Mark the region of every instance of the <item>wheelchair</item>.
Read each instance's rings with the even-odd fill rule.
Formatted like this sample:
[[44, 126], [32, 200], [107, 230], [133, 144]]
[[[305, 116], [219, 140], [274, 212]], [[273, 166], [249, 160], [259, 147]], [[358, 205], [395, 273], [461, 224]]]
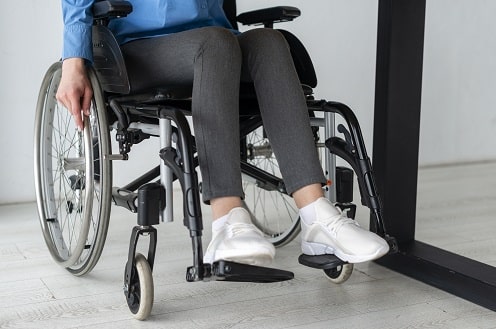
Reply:
[[[53, 259], [77, 277], [88, 273], [97, 263], [102, 252], [107, 234], [112, 203], [137, 214], [137, 224], [132, 230], [124, 278], [124, 290], [128, 306], [136, 318], [142, 320], [148, 318], [153, 304], [153, 269], [158, 233], [154, 225], [173, 219], [172, 197], [174, 181], [178, 181], [182, 190], [184, 222], [192, 241], [193, 265], [186, 270], [186, 281], [211, 280], [269, 282], [293, 279], [293, 273], [283, 270], [221, 261], [210, 264], [203, 264], [202, 239], [201, 188], [196, 171], [198, 164], [194, 138], [187, 119], [191, 112], [191, 90], [187, 88], [167, 87], [136, 93], [130, 89], [123, 58], [118, 45], [107, 26], [109, 20], [125, 16], [133, 10], [129, 2], [113, 0], [96, 2], [93, 7], [94, 18], [93, 35], [94, 65], [87, 70], [94, 93], [89, 117], [85, 118], [83, 131], [77, 130], [68, 111], [57, 103], [55, 96], [61, 76], [61, 62], [54, 63], [48, 70], [42, 82], [36, 110], [35, 127], [35, 184], [39, 217], [45, 241]], [[366, 152], [358, 121], [350, 108], [341, 103], [314, 99], [312, 91], [317, 82], [311, 59], [300, 41], [290, 32], [279, 30], [287, 39], [306, 98], [316, 145], [321, 151], [324, 170], [329, 182], [324, 188], [326, 196], [353, 219], [357, 207], [353, 203], [353, 179], [356, 172], [362, 204], [369, 207], [375, 219], [374, 230], [389, 242], [392, 253], [397, 250], [395, 239], [386, 234], [370, 161]], [[247, 84], [240, 89], [240, 123], [241, 167], [246, 198], [243, 203], [252, 215], [254, 223], [275, 246], [280, 247], [294, 239], [300, 231], [298, 212], [287, 194], [269, 141], [265, 135], [253, 87]], [[112, 187], [112, 161], [128, 160], [133, 146], [152, 137], [159, 138], [160, 146], [158, 165], [123, 187]], [[295, 7], [275, 7], [236, 15], [235, 1], [226, 1], [223, 5], [235, 28], [238, 22], [249, 25], [261, 24], [272, 29], [274, 22], [291, 21], [301, 14]], [[332, 255], [313, 256], [301, 255], [298, 260], [301, 264], [323, 270], [326, 276], [335, 283], [347, 281], [354, 267]], [[138, 240], [144, 237], [148, 238], [148, 252], [146, 256], [136, 251]], [[335, 136], [335, 114], [340, 115], [348, 126], [338, 125], [337, 130], [344, 137]], [[118, 153], [112, 153], [110, 131], [114, 131], [119, 148]], [[352, 169], [336, 166], [336, 155], [345, 160]]]

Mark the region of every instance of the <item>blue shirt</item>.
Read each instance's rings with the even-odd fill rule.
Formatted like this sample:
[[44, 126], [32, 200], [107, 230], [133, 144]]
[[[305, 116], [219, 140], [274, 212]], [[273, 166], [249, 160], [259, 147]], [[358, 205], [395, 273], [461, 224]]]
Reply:
[[[113, 32], [120, 44], [136, 39], [154, 37], [196, 28], [208, 26], [218, 26], [233, 29], [225, 15], [223, 8], [223, 0], [129, 0], [133, 6], [133, 11], [125, 18], [113, 19], [108, 26]], [[93, 22], [92, 7], [95, 0], [62, 0], [62, 8], [64, 27], [63, 51], [62, 58], [79, 57], [92, 61], [91, 27]]]

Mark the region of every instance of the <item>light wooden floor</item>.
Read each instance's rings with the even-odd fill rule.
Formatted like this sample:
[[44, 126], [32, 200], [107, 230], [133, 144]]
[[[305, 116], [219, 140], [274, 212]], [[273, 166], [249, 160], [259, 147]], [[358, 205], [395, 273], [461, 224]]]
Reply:
[[[122, 290], [122, 278], [131, 228], [135, 223], [135, 217], [124, 210], [114, 207], [106, 246], [99, 264], [89, 275], [81, 278], [74, 277], [52, 261], [42, 240], [34, 204], [0, 206], [0, 283], [0, 328], [272, 328], [459, 328], [496, 328], [496, 313], [371, 263], [357, 265], [351, 279], [342, 285], [336, 285], [329, 282], [320, 271], [304, 267], [297, 263], [298, 245], [296, 241], [278, 251], [275, 266], [288, 269], [295, 273], [295, 279], [288, 282], [268, 284], [207, 282], [185, 283], [185, 269], [191, 262], [190, 242], [187, 233], [180, 220], [159, 226], [159, 249], [154, 271], [155, 289], [155, 302], [151, 317], [145, 323], [134, 320], [127, 308]], [[465, 201], [455, 199], [462, 186], [448, 178], [447, 173], [464, 176], [467, 171], [457, 167], [423, 169], [420, 174], [418, 235], [425, 241], [477, 256], [495, 265], [495, 241], [496, 221], [490, 222], [486, 217], [494, 219], [496, 187], [494, 183], [496, 163], [476, 166], [474, 173], [484, 173], [473, 197]], [[464, 232], [449, 227], [454, 217]], [[472, 222], [478, 225], [474, 233], [467, 232]], [[359, 209], [358, 215], [367, 219], [366, 209]], [[209, 240], [209, 233], [206, 229], [204, 242]], [[490, 174], [493, 183], [486, 184]], [[482, 253], [481, 246], [488, 248]], [[208, 224], [208, 210], [205, 215]]]
[[418, 187], [417, 220], [416, 239], [485, 263], [496, 266], [496, 162], [487, 162], [468, 165], [456, 165], [444, 167], [438, 167], [422, 168], [419, 172]]

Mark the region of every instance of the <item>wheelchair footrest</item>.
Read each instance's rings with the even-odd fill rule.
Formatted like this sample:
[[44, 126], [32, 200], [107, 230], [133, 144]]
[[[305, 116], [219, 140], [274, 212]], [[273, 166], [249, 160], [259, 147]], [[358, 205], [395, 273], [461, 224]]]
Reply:
[[319, 269], [332, 269], [347, 263], [336, 256], [331, 254], [311, 256], [305, 254], [301, 254], [298, 259], [299, 263], [306, 266]]
[[228, 261], [221, 260], [213, 263], [211, 266], [211, 271], [212, 279], [219, 281], [249, 282], [266, 283], [290, 280], [294, 278], [294, 273], [279, 269], [257, 266], [237, 263]]

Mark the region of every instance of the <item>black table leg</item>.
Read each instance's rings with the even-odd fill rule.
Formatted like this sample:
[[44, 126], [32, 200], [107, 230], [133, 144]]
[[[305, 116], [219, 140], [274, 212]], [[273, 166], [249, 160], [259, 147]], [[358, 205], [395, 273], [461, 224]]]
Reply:
[[373, 153], [373, 168], [379, 193], [381, 197], [386, 227], [389, 234], [398, 240], [400, 253], [383, 257], [378, 263], [419, 280], [490, 309], [496, 311], [496, 268], [415, 240], [416, 205], [422, 78], [425, 19], [426, 0], [379, 0], [376, 82]]

